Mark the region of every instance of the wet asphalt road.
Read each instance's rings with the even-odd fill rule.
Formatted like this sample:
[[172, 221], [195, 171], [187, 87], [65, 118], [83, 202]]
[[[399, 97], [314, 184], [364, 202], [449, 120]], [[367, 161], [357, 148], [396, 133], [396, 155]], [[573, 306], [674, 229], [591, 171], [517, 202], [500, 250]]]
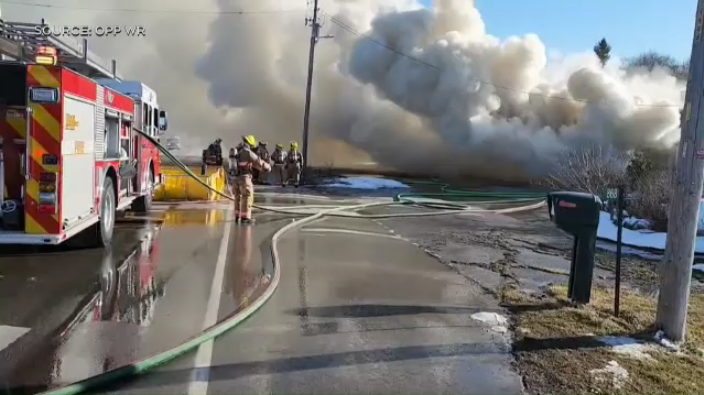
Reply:
[[[289, 233], [278, 243], [282, 264], [281, 283], [275, 295], [259, 312], [237, 329], [141, 378], [103, 390], [109, 393], [521, 393], [521, 378], [511, 371], [510, 341], [505, 335], [469, 317], [476, 312], [501, 312], [494, 299], [407, 241], [399, 238], [375, 221], [363, 219], [328, 218]], [[38, 335], [30, 353], [12, 343], [0, 352], [13, 364], [0, 370], [10, 393], [32, 393], [79, 380], [170, 348], [247, 305], [262, 292], [272, 271], [270, 245], [272, 235], [294, 217], [259, 212], [255, 226], [236, 225], [229, 218], [227, 204], [188, 204], [154, 211], [149, 217], [121, 225], [120, 237], [111, 251], [57, 252], [48, 270], [48, 259], [33, 256], [22, 257], [38, 275], [13, 267], [0, 271], [18, 291], [26, 293], [28, 307], [16, 305], [2, 311], [3, 325], [29, 329], [20, 340], [44, 326], [54, 330]], [[261, 194], [262, 204], [292, 205], [325, 203], [295, 198], [279, 199]], [[60, 325], [42, 316], [48, 313], [64, 317]], [[2, 287], [4, 304], [15, 294]], [[0, 268], [8, 267], [11, 257], [0, 257]], [[66, 305], [64, 314], [58, 314], [56, 305]], [[33, 288], [25, 285], [43, 282], [47, 285]]]
[[119, 231], [112, 248], [105, 250], [66, 251], [61, 248], [54, 252], [24, 255], [18, 263], [15, 255], [3, 256], [0, 264], [5, 264], [2, 290], [4, 303], [12, 304], [10, 294], [17, 290], [14, 305], [3, 306], [3, 315], [15, 319], [2, 324], [23, 328], [27, 332], [12, 344], [4, 344], [0, 357], [6, 357], [1, 369], [5, 391], [12, 393], [33, 393], [101, 373], [174, 346], [202, 330], [203, 313], [209, 295], [214, 270], [227, 219], [226, 211], [221, 209], [208, 210], [196, 205], [200, 209], [156, 209], [146, 218], [129, 218], [119, 225]]
[[144, 235], [150, 231], [152, 224], [128, 222], [119, 225], [115, 233], [115, 247], [107, 260], [102, 250], [68, 250], [62, 247], [32, 248], [5, 248], [0, 255], [0, 385], [0, 391], [13, 387], [15, 380], [10, 380], [22, 367], [33, 363], [48, 344], [48, 340], [57, 337], [77, 313], [93, 301], [100, 290], [100, 280], [106, 263], [113, 265], [125, 260], [132, 253]]
[[[510, 341], [506, 336], [471, 318], [473, 313], [501, 311], [495, 301], [466, 280], [408, 242], [398, 238], [380, 225], [370, 220], [335, 218], [313, 223], [282, 238], [279, 247], [282, 260], [282, 279], [277, 292], [265, 306], [241, 326], [215, 340], [208, 353], [193, 352], [138, 379], [105, 391], [114, 394], [161, 393], [216, 394], [249, 393], [265, 394], [274, 393], [521, 393], [521, 378], [511, 371]], [[268, 244], [273, 232], [282, 225], [260, 221], [256, 226], [233, 229], [232, 242], [241, 255], [230, 255], [230, 264], [237, 262], [237, 272], [244, 276], [238, 283], [248, 283], [257, 270], [266, 270]], [[227, 317], [233, 306], [226, 308], [224, 291], [218, 316]], [[246, 245], [252, 246], [242, 257]]]

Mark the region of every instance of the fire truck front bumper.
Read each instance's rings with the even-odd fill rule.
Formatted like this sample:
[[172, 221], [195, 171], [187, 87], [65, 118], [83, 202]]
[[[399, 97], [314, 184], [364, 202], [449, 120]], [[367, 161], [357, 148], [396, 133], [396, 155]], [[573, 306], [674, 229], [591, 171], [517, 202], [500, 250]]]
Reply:
[[60, 244], [66, 240], [66, 235], [62, 234], [58, 235], [54, 234], [28, 234], [24, 232], [16, 231], [0, 231], [0, 245], [56, 245]]

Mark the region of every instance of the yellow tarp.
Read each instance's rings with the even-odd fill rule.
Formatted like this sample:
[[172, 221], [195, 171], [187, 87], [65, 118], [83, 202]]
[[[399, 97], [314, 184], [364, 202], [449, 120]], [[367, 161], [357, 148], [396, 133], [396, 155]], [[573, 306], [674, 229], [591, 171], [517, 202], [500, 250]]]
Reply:
[[[154, 201], [216, 201], [221, 199], [222, 197], [216, 193], [206, 188], [188, 175], [178, 167], [161, 165], [162, 183], [155, 189]], [[199, 176], [200, 179], [221, 193], [225, 193], [225, 174], [222, 167], [210, 166], [209, 165], [206, 176]], [[199, 166], [189, 166], [188, 168], [196, 174], [200, 174], [201, 170]]]

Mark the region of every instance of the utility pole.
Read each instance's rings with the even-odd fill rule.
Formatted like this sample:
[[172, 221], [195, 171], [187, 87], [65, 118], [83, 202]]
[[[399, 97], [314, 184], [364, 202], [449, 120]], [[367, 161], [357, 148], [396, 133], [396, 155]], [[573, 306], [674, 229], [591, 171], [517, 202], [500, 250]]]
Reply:
[[303, 172], [304, 180], [306, 177], [308, 172], [307, 170], [309, 166], [308, 157], [308, 144], [309, 134], [310, 112], [312, 89], [314, 70], [315, 48], [319, 38], [319, 33], [320, 25], [318, 20], [319, 0], [314, 0], [313, 11], [313, 15], [312, 19], [307, 19], [305, 23], [310, 23], [311, 27], [311, 32], [309, 52], [308, 69], [305, 104], [302, 143], [302, 154], [304, 167]]
[[704, 176], [704, 122], [699, 125], [699, 117], [704, 109], [704, 44], [702, 33], [704, 14], [704, 0], [698, 0], [697, 10], [688, 83], [681, 125], [682, 128], [672, 188], [665, 255], [660, 270], [660, 287], [656, 323], [659, 329], [663, 330], [668, 339], [679, 342], [684, 340], [686, 331], [686, 321], [690, 289], [700, 202], [702, 195]]
[[303, 178], [305, 178], [309, 164], [308, 157], [309, 126], [310, 122], [310, 111], [314, 70], [315, 48], [320, 38], [332, 38], [332, 36], [319, 36], [321, 25], [319, 19], [319, 0], [314, 0], [313, 11], [313, 17], [310, 19], [306, 19], [306, 24], [310, 23], [311, 29], [310, 45], [309, 52], [308, 71], [304, 115], [304, 120], [302, 142], [302, 154], [304, 166], [303, 173]]

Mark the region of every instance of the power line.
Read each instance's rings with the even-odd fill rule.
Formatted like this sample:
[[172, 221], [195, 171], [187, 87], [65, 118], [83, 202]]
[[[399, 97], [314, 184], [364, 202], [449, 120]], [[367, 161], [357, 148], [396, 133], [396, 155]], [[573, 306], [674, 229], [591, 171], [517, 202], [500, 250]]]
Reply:
[[292, 13], [297, 12], [306, 12], [304, 8], [293, 9], [273, 10], [244, 11], [228, 10], [214, 10], [192, 9], [154, 9], [132, 8], [103, 8], [81, 7], [40, 3], [18, 1], [10, 0], [0, 0], [0, 4], [10, 4], [20, 6], [53, 9], [62, 9], [74, 11], [89, 11], [112, 12], [143, 13], [173, 13], [196, 14], [229, 15], [243, 15], [266, 14]]
[[[378, 45], [400, 56], [433, 69], [442, 70], [443, 68], [398, 50], [375, 39], [368, 35], [361, 33], [333, 16], [327, 14], [331, 21], [346, 31]], [[500, 85], [474, 77], [468, 77], [477, 82], [508, 91], [530, 95], [547, 99], [554, 99], [568, 101], [579, 102], [587, 104], [592, 103], [597, 104], [588, 100], [557, 96], [548, 95], [537, 93], [524, 91], [514, 88]], [[672, 105], [642, 105], [636, 104], [635, 107], [646, 108], [676, 108], [680, 109], [680, 106]]]

